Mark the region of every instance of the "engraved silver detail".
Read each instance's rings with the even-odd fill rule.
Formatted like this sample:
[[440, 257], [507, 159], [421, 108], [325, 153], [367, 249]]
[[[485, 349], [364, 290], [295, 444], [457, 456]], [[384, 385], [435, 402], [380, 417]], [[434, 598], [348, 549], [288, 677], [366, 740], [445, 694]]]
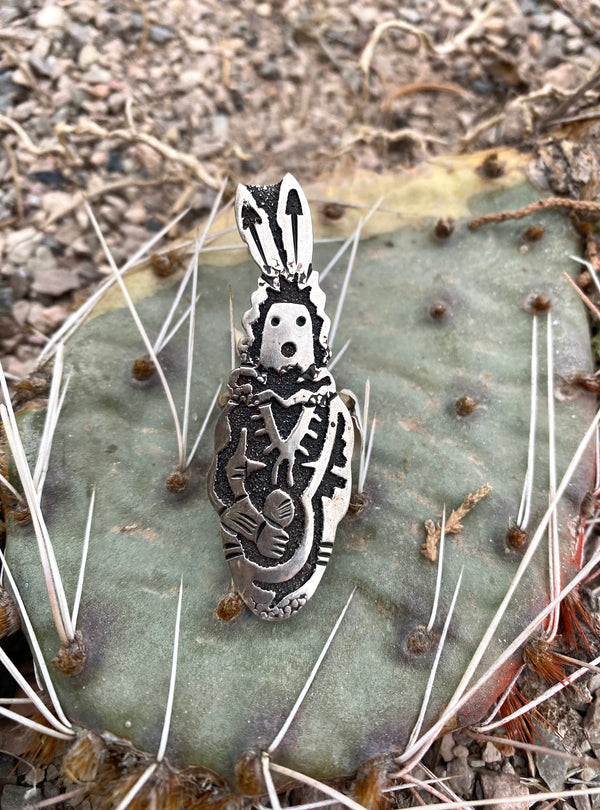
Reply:
[[211, 502], [220, 515], [223, 549], [236, 587], [253, 614], [268, 620], [288, 618], [303, 607], [316, 590], [332, 552], [337, 525], [347, 510], [350, 496], [353, 429], [349, 412], [338, 395], [327, 365], [330, 355], [327, 339], [330, 323], [324, 309], [325, 298], [312, 265], [312, 230], [309, 206], [301, 188], [290, 174], [275, 186], [237, 187], [236, 214], [239, 229], [262, 273], [242, 322], [246, 334], [238, 346], [243, 363], [229, 376], [229, 400], [216, 424], [215, 455], [209, 474], [208, 489]]

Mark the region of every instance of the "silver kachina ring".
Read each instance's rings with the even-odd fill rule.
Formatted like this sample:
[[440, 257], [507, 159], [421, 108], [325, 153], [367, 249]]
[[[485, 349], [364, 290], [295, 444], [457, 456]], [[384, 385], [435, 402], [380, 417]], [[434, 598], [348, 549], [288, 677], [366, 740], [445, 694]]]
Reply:
[[229, 399], [218, 420], [215, 433], [215, 454], [208, 478], [209, 498], [220, 517], [223, 548], [236, 588], [251, 611], [262, 619], [275, 620], [289, 617], [301, 609], [316, 590], [332, 552], [337, 525], [347, 511], [351, 492], [352, 420], [328, 370], [330, 318], [325, 314], [325, 295], [319, 286], [318, 272], [312, 269], [313, 236], [310, 211], [305, 195], [296, 180], [288, 173], [278, 185], [238, 186], [235, 206], [238, 228], [262, 274], [242, 322], [245, 333], [238, 346], [242, 364], [232, 371], [228, 385]]

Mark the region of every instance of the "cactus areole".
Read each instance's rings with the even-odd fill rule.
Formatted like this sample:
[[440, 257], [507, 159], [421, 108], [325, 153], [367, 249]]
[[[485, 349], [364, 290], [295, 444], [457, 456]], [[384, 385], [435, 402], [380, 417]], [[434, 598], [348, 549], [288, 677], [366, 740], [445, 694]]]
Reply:
[[278, 185], [237, 187], [236, 218], [240, 232], [262, 273], [248, 311], [242, 316], [245, 335], [238, 346], [243, 363], [230, 374], [229, 399], [218, 421], [215, 434], [215, 454], [208, 478], [209, 498], [220, 516], [224, 554], [239, 592], [253, 614], [268, 620], [287, 618], [301, 609], [316, 590], [332, 552], [337, 525], [349, 507], [353, 432], [350, 414], [338, 394], [327, 365], [330, 355], [328, 340], [330, 321], [324, 310], [325, 296], [319, 286], [318, 273], [312, 269], [313, 236], [309, 207], [304, 192], [289, 173]]

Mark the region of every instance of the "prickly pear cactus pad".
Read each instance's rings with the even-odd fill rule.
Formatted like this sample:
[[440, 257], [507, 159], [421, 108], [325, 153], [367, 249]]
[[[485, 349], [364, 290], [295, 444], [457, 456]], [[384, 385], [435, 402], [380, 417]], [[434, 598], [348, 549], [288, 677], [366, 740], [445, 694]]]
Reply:
[[[568, 220], [555, 212], [470, 232], [468, 218], [488, 211], [516, 208], [540, 197], [526, 179], [521, 158], [509, 152], [503, 176], [485, 180], [480, 170], [481, 156], [429, 165], [407, 176], [306, 187], [307, 197], [367, 205], [328, 220], [321, 203], [312, 204], [316, 236], [349, 236], [357, 220], [382, 193], [381, 210], [365, 226], [332, 351], [351, 341], [335, 369], [336, 384], [361, 396], [368, 377], [376, 429], [365, 489], [368, 504], [339, 523], [333, 554], [317, 593], [300, 613], [285, 622], [265, 622], [244, 611], [235, 622], [223, 623], [214, 612], [231, 579], [221, 549], [219, 519], [207, 500], [206, 479], [213, 453], [211, 424], [192, 463], [189, 486], [181, 495], [168, 494], [164, 482], [177, 463], [177, 445], [168, 405], [156, 376], [144, 385], [131, 380], [132, 361], [145, 351], [131, 316], [118, 293], [68, 341], [65, 357], [71, 380], [55, 438], [42, 504], [69, 599], [74, 597], [90, 494], [95, 487], [96, 500], [79, 623], [89, 648], [89, 663], [81, 676], [53, 676], [66, 713], [74, 723], [127, 738], [145, 751], [157, 751], [169, 681], [173, 630], [180, 577], [184, 578], [180, 659], [168, 756], [172, 762], [199, 763], [233, 779], [234, 765], [244, 751], [270, 744], [291, 708], [353, 587], [357, 592], [314, 683], [274, 759], [320, 778], [349, 774], [368, 756], [403, 747], [417, 717], [435, 646], [419, 644], [419, 628], [430, 620], [437, 566], [421, 554], [425, 520], [438, 521], [486, 483], [493, 490], [464, 517], [462, 533], [447, 537], [440, 607], [433, 634], [438, 638], [460, 570], [464, 576], [427, 716], [430, 724], [450, 697], [516, 569], [522, 552], [507, 545], [507, 527], [517, 516], [526, 469], [529, 428], [532, 315], [525, 302], [541, 294], [551, 299], [551, 311], [539, 313], [540, 369], [537, 434], [531, 529], [547, 509], [549, 480], [545, 342], [547, 318], [553, 326], [555, 388], [560, 377], [592, 367], [585, 309], [561, 273], [577, 271], [567, 254], [579, 250]], [[257, 268], [242, 251], [206, 253], [216, 263], [200, 265], [190, 432], [193, 441], [219, 380], [223, 389], [231, 369], [228, 299], [231, 284], [237, 325], [257, 282]], [[49, 660], [60, 646], [51, 620], [36, 544], [28, 526], [9, 524], [8, 557]], [[547, 552], [541, 544], [483, 663], [490, 663], [548, 600]], [[585, 392], [572, 399], [554, 399], [559, 480], [592, 417], [594, 399]], [[146, 270], [127, 280], [148, 333], [157, 335], [177, 288]], [[571, 568], [571, 522], [589, 483], [589, 465], [578, 470], [558, 510], [565, 579]], [[188, 332], [185, 326], [160, 355], [178, 407], [184, 402]], [[332, 321], [346, 270], [348, 253], [321, 282]], [[26, 449], [34, 459], [44, 414], [30, 410], [19, 418]], [[507, 667], [467, 711], [469, 718], [480, 716], [511, 675]], [[324, 268], [340, 243], [315, 244], [314, 269]], [[456, 219], [451, 235], [433, 233], [440, 216]], [[539, 241], [529, 243], [522, 234], [531, 223], [546, 229]]]

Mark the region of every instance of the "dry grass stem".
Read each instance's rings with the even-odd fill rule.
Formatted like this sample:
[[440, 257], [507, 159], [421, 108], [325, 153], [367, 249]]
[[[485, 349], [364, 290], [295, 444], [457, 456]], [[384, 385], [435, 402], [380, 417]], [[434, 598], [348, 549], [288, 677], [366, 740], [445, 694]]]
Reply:
[[[484, 484], [474, 493], [468, 495], [457, 509], [452, 511], [446, 523], [445, 528], [446, 533], [458, 534], [462, 531], [464, 527], [461, 521], [473, 508], [479, 501], [492, 491], [492, 487], [488, 484]], [[424, 524], [426, 535], [426, 542], [422, 545], [421, 550], [425, 557], [432, 562], [435, 562], [437, 558], [437, 545], [440, 540], [441, 534], [441, 525], [431, 520], [427, 520]]]
[[341, 146], [332, 154], [339, 157], [352, 150], [356, 145], [361, 143], [370, 144], [378, 140], [387, 143], [394, 143], [402, 141], [410, 141], [417, 145], [425, 156], [427, 144], [447, 145], [447, 141], [441, 137], [416, 130], [409, 127], [403, 127], [394, 131], [362, 124], [355, 126], [353, 134], [344, 137]]
[[396, 100], [412, 94], [424, 92], [444, 92], [457, 94], [465, 97], [469, 97], [469, 93], [464, 88], [457, 84], [452, 82], [434, 82], [422, 81], [420, 82], [414, 82], [403, 85], [387, 95], [382, 103], [382, 109], [387, 110], [391, 107], [392, 103]]
[[518, 220], [543, 210], [555, 210], [566, 209], [580, 214], [591, 215], [600, 215], [600, 202], [570, 199], [565, 197], [548, 197], [515, 210], [510, 210], [484, 215], [469, 221], [468, 227], [472, 230], [491, 223], [499, 223], [511, 220]]
[[582, 757], [560, 750], [512, 739], [505, 737], [479, 733], [467, 728], [464, 732], [477, 741], [497, 743], [501, 745], [508, 745], [523, 750], [541, 754], [545, 756], [551, 756], [578, 764], [582, 766], [597, 767], [597, 759], [590, 757]]
[[373, 31], [360, 57], [359, 65], [367, 82], [376, 46], [383, 34], [392, 29], [400, 30], [415, 37], [417, 41], [419, 51], [423, 48], [427, 50], [431, 53], [435, 53], [435, 45], [433, 39], [428, 33], [417, 27], [409, 23], [397, 20], [391, 20], [378, 24]]
[[593, 303], [588, 296], [584, 293], [573, 279], [565, 272], [563, 272], [563, 275], [578, 295], [586, 305], [592, 314], [600, 321], [600, 311]]
[[136, 51], [133, 57], [133, 61], [135, 61], [141, 57], [147, 45], [150, 31], [150, 21], [147, 9], [142, 0], [133, 0], [142, 18], [142, 31]]
[[477, 139], [482, 133], [495, 126], [503, 122], [507, 115], [503, 112], [498, 114], [495, 114], [473, 126], [460, 138], [459, 142], [462, 149], [464, 149]]
[[480, 30], [486, 19], [495, 14], [501, 5], [501, 0], [492, 1], [485, 10], [479, 13], [473, 12], [474, 19], [457, 34], [450, 38], [440, 45], [436, 45], [430, 35], [422, 29], [403, 21], [397, 20], [392, 20], [381, 23], [374, 29], [360, 57], [359, 65], [367, 82], [376, 46], [383, 34], [392, 29], [397, 29], [415, 37], [418, 44], [418, 50], [425, 49], [431, 54], [444, 55], [451, 53], [466, 42], [472, 36]]
[[582, 98], [588, 90], [597, 88], [600, 77], [600, 66], [596, 65], [583, 83], [566, 95], [561, 104], [553, 110], [551, 114], [542, 122], [541, 129], [544, 130], [556, 125], [565, 115], [575, 102]]
[[86, 787], [79, 787], [56, 796], [39, 801], [32, 805], [26, 805], [27, 810], [42, 810], [47, 807], [51, 807], [57, 804], [65, 803], [87, 792], [88, 788]]
[[30, 137], [20, 124], [10, 117], [0, 114], [0, 129], [11, 130], [18, 136], [24, 149], [34, 155], [40, 157], [51, 155], [58, 155], [64, 157], [66, 152], [65, 148], [54, 144], [46, 147], [39, 147], [34, 144]]

